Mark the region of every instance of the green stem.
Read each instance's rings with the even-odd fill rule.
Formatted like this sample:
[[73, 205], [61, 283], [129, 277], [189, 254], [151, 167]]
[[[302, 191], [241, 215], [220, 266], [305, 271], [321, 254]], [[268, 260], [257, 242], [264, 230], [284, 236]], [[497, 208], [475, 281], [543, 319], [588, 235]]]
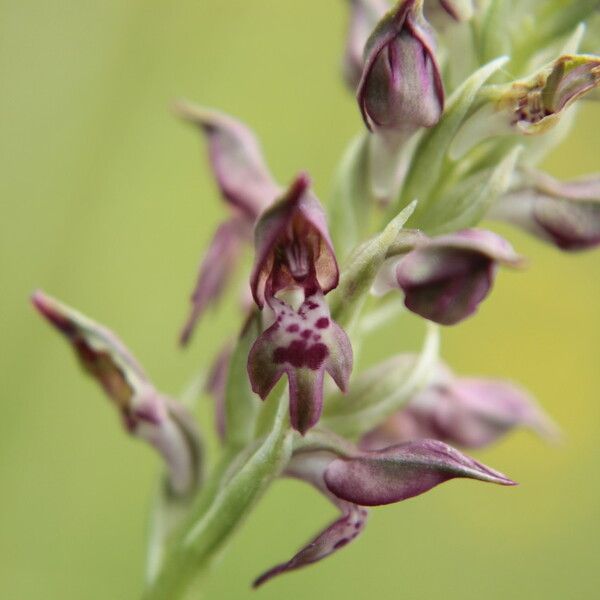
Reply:
[[[179, 537], [175, 540], [158, 576], [143, 595], [143, 600], [176, 600], [181, 598], [194, 578], [205, 569], [216, 552], [222, 548], [243, 521], [260, 497], [288, 462], [291, 451], [291, 435], [287, 416], [288, 406], [287, 394], [281, 394], [270, 433], [260, 446], [234, 476], [218, 492], [214, 485], [210, 494], [201, 495]], [[267, 401], [277, 401], [272, 395]], [[216, 491], [211, 501], [207, 500]]]

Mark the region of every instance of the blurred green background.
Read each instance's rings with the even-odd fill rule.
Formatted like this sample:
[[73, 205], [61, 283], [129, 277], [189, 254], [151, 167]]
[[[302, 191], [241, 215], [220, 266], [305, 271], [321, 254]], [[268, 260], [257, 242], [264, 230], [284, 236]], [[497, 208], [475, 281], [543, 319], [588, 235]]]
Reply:
[[[172, 118], [167, 107], [174, 97], [184, 96], [235, 114], [258, 131], [274, 173], [284, 182], [303, 167], [313, 175], [318, 193], [326, 199], [338, 154], [360, 125], [356, 107], [337, 76], [346, 17], [343, 0], [280, 1], [167, 0], [0, 0], [1, 309], [0, 314], [0, 597], [4, 599], [136, 599], [142, 580], [146, 511], [158, 464], [145, 446], [125, 437], [96, 384], [78, 375], [69, 349], [31, 310], [27, 298], [37, 285], [119, 331], [161, 388], [177, 394], [235, 327], [234, 302], [203, 322], [189, 352], [178, 351], [175, 342], [201, 253], [223, 212], [194, 132]], [[444, 356], [460, 373], [505, 376], [525, 383], [564, 429], [564, 443], [552, 447], [522, 432], [477, 455], [522, 483], [516, 490], [459, 481], [447, 484], [416, 500], [372, 511], [369, 528], [358, 542], [320, 564], [276, 580], [254, 593], [248, 585], [260, 571], [290, 556], [332, 516], [333, 510], [309, 489], [291, 481], [277, 483], [239, 533], [205, 585], [206, 598], [496, 599], [585, 598], [597, 595], [600, 528], [600, 422], [598, 345], [600, 341], [600, 252], [569, 257], [504, 228], [519, 250], [532, 259], [527, 274], [501, 273], [494, 292], [477, 317], [444, 335]], [[546, 161], [551, 172], [564, 178], [598, 169], [600, 106], [583, 106], [571, 139]], [[370, 348], [369, 360], [418, 344], [419, 326], [399, 319], [385, 340]], [[208, 400], [203, 400], [199, 415], [208, 430], [212, 419]]]

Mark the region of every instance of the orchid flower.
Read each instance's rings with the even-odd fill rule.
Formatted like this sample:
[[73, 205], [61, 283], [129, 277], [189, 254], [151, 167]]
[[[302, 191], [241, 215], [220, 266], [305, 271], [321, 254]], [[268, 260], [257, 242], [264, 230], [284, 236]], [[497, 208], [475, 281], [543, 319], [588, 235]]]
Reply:
[[[249, 354], [248, 371], [253, 390], [264, 400], [284, 372], [288, 375], [292, 427], [303, 433], [316, 424], [321, 413], [323, 400], [323, 377], [326, 370], [341, 390], [346, 390], [352, 366], [352, 349], [347, 335], [331, 318], [324, 296], [337, 286], [339, 278], [338, 267], [321, 205], [310, 190], [310, 181], [306, 175], [299, 175], [281, 200], [263, 214], [256, 227], [255, 237], [256, 253], [251, 279], [252, 294], [258, 307], [272, 313], [272, 323], [256, 341]], [[294, 292], [301, 293], [301, 304], [296, 309], [276, 294], [285, 291], [289, 297]]]
[[364, 507], [377, 506], [400, 502], [426, 492], [440, 484], [455, 478], [466, 478], [508, 486], [516, 484], [504, 475], [480, 463], [439, 441], [433, 440], [423, 440], [396, 445], [374, 451], [362, 451], [342, 440], [327, 445], [327, 450], [320, 449], [317, 444], [314, 449], [296, 451], [286, 470], [286, 475], [307, 482], [324, 495], [340, 510], [340, 516], [330, 524], [289, 560], [270, 569], [255, 580], [254, 585], [259, 586], [275, 576], [313, 564], [339, 550], [358, 537], [366, 525], [367, 511]]
[[393, 289], [400, 289], [404, 293], [406, 308], [425, 318], [444, 325], [453, 325], [472, 315], [491, 290], [498, 265], [517, 267], [523, 262], [508, 242], [496, 234], [486, 230], [469, 229], [433, 238], [411, 234], [408, 243], [398, 247], [405, 252], [389, 258], [380, 270], [372, 291], [379, 296]]
[[243, 246], [251, 242], [253, 226], [260, 213], [278, 197], [280, 189], [267, 168], [258, 142], [253, 132], [236, 119], [216, 111], [181, 102], [176, 107], [178, 113], [201, 130], [207, 141], [210, 164], [222, 196], [230, 207], [231, 217], [219, 226], [200, 265], [196, 286], [192, 294], [192, 309], [180, 337], [182, 345], [189, 341], [196, 323], [208, 306], [219, 299], [238, 262]]
[[32, 302], [39, 313], [65, 337], [72, 347], [83, 369], [98, 381], [119, 412], [125, 428], [130, 434], [143, 440], [155, 448], [161, 455], [167, 468], [170, 488], [174, 494], [182, 496], [191, 494], [200, 483], [200, 467], [201, 449], [199, 433], [194, 418], [183, 405], [158, 392], [153, 386], [139, 364], [118, 338], [108, 330], [38, 290], [32, 297]]
[[408, 404], [376, 428], [365, 435], [361, 441], [361, 448], [373, 450], [408, 441], [429, 438], [436, 439], [465, 448], [478, 448], [487, 446], [517, 427], [527, 428], [550, 440], [558, 437], [557, 428], [529, 394], [514, 384], [500, 380], [477, 378], [457, 378], [445, 365], [440, 364], [429, 385], [415, 395]]
[[530, 171], [524, 174], [522, 183], [517, 187], [499, 199], [490, 209], [487, 217], [508, 222], [517, 226], [565, 251], [574, 251], [591, 249], [600, 245], [600, 177], [594, 175], [566, 182], [561, 182], [541, 172]]

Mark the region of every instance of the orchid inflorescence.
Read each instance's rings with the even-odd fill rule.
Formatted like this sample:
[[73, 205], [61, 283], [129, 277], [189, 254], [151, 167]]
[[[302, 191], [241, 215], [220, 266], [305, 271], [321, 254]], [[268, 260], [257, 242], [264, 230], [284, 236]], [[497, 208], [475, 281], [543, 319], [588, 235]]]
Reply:
[[[511, 487], [513, 480], [457, 450], [487, 446], [518, 426], [555, 438], [556, 426], [524, 389], [506, 381], [456, 376], [439, 356], [439, 325], [452, 326], [474, 315], [492, 288], [499, 267], [522, 268], [523, 260], [502, 236], [477, 226], [484, 219], [509, 222], [562, 251], [588, 250], [600, 245], [600, 175], [564, 182], [539, 171], [535, 165], [568, 133], [580, 99], [595, 99], [600, 82], [600, 57], [593, 54], [600, 1], [402, 0], [391, 7], [386, 0], [349, 0], [350, 20], [343, 62], [344, 80], [355, 94], [365, 126], [343, 156], [327, 212], [313, 191], [309, 175], [300, 171], [286, 187], [272, 177], [253, 131], [233, 117], [180, 100], [176, 113], [199, 130], [206, 141], [210, 165], [230, 216], [217, 228], [201, 266], [180, 342], [187, 345], [200, 318], [223, 296], [246, 249], [254, 245], [254, 263], [243, 287], [238, 340], [222, 340], [204, 387], [213, 397], [221, 454], [210, 470], [203, 466], [202, 438], [189, 406], [158, 392], [125, 346], [109, 331], [40, 291], [33, 295], [34, 306], [70, 342], [85, 370], [98, 380], [119, 411], [127, 431], [152, 445], [164, 459], [166, 474], [153, 515], [145, 599], [177, 598], [227, 541], [270, 484], [280, 476], [296, 478], [311, 485], [338, 507], [340, 516], [290, 559], [266, 571], [254, 584], [323, 559], [355, 539], [365, 527], [368, 507], [398, 502], [423, 493], [451, 478], [469, 478]], [[393, 356], [367, 370], [357, 368], [357, 351], [363, 339], [397, 314], [399, 304], [427, 321], [427, 331], [421, 351]]]

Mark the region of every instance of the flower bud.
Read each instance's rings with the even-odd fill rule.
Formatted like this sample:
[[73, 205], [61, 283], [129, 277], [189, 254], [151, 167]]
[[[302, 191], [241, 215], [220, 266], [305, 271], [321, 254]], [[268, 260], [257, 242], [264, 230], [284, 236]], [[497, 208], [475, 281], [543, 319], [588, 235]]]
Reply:
[[581, 179], [564, 182], [559, 181], [541, 172], [528, 172], [522, 185], [499, 199], [491, 208], [488, 214], [489, 218], [502, 220], [513, 224], [565, 251], [574, 251], [591, 249], [600, 245], [600, 176], [594, 175]]
[[574, 102], [600, 85], [600, 57], [592, 55], [563, 55], [528, 79], [489, 89], [489, 100], [463, 124], [453, 142], [450, 151], [451, 158], [458, 159], [479, 143], [494, 136], [514, 134], [534, 135], [545, 133], [555, 126], [567, 110]]
[[350, 90], [356, 90], [362, 75], [364, 64], [364, 54], [365, 44], [378, 22], [389, 9], [387, 0], [348, 0], [350, 4], [350, 21], [347, 34], [345, 51], [343, 61], [343, 76]]
[[144, 440], [155, 448], [163, 456], [169, 476], [170, 489], [174, 494], [182, 496], [192, 492], [199, 484], [201, 455], [200, 438], [194, 419], [182, 405], [158, 392], [153, 386], [136, 360], [113, 333], [39, 291], [31, 297], [35, 308], [69, 341], [83, 369], [97, 380], [119, 411], [126, 429], [133, 435]]
[[522, 261], [508, 242], [496, 234], [486, 230], [468, 229], [418, 242], [407, 254], [388, 259], [378, 276], [375, 289], [379, 294], [397, 287], [405, 293], [405, 304], [409, 310], [427, 319], [443, 325], [453, 325], [475, 313], [480, 302], [485, 299], [492, 287], [498, 265], [518, 267]]
[[365, 51], [365, 65], [357, 94], [358, 101], [363, 117], [368, 128], [380, 132], [400, 134], [407, 137], [421, 127], [431, 127], [439, 121], [444, 107], [444, 92], [438, 65], [434, 53], [434, 41], [431, 28], [422, 15], [422, 0], [403, 0], [382, 19], [368, 41]]

